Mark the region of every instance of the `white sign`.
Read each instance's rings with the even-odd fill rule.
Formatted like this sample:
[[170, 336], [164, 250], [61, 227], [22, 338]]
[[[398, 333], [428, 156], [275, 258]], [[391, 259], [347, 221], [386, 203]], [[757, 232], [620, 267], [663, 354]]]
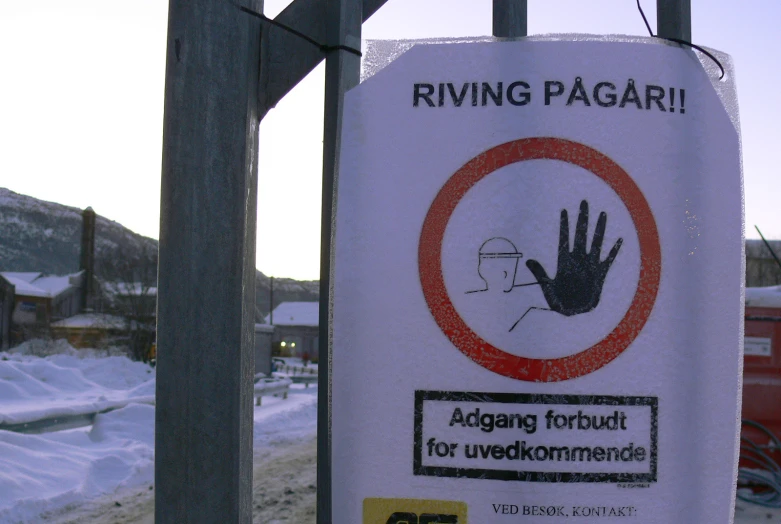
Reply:
[[346, 95], [335, 235], [333, 330], [333, 519], [343, 523], [438, 522], [590, 522], [602, 516], [633, 523], [730, 522], [737, 463], [742, 318], [742, 187], [738, 132], [707, 74], [692, 51], [650, 40], [643, 43], [543, 41], [499, 42], [416, 46]]
[[744, 355], [769, 357], [772, 355], [771, 348], [771, 339], [762, 337], [744, 337]]

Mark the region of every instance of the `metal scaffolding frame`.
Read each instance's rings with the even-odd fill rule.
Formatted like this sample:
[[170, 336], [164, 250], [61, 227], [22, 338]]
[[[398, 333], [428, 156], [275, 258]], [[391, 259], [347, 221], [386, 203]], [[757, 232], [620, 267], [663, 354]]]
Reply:
[[[326, 62], [321, 249], [318, 438], [318, 524], [331, 524], [331, 421], [330, 366], [331, 230], [335, 175], [338, 170], [343, 94], [359, 82], [361, 27], [387, 0], [295, 0], [272, 21], [263, 18], [263, 0], [170, 0], [169, 7], [161, 195], [159, 277], [155, 492], [155, 519], [157, 523], [252, 522], [252, 456], [256, 223], [258, 144], [258, 125], [265, 114], [325, 58]], [[658, 36], [691, 40], [691, 0], [657, 0]], [[493, 36], [512, 38], [527, 35], [527, 0], [493, 0]]]

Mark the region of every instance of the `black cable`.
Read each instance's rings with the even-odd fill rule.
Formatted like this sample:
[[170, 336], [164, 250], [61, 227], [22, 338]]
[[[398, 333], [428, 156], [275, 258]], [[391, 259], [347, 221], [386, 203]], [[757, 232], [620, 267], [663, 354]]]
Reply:
[[661, 37], [657, 35], [654, 35], [642, 8], [639, 0], [637, 0], [637, 6], [643, 19], [649, 33], [651, 37], [663, 39], [691, 47], [703, 53], [716, 63], [720, 69], [721, 73], [719, 80], [724, 79], [725, 71], [719, 60], [709, 52], [703, 48], [690, 42], [680, 39], [668, 37]]
[[637, 0], [637, 5], [648, 31], [651, 37], [655, 36], [653, 33], [649, 23], [640, 4], [640, 0]]
[[759, 229], [757, 225], [755, 225], [755, 227], [765, 245], [781, 269], [781, 261], [775, 253], [774, 251]]
[[241, 5], [240, 10], [262, 20], [282, 29], [304, 40], [317, 47], [325, 53], [335, 50], [343, 50], [361, 57], [362, 53], [357, 49], [344, 45], [339, 45], [331, 46], [322, 44], [305, 34], [293, 28], [265, 16], [264, 14], [253, 11]]
[[739, 467], [738, 480], [740, 484], [749, 487], [750, 492], [740, 488], [736, 494], [738, 499], [751, 503], [767, 507], [777, 508], [781, 507], [781, 468], [770, 455], [772, 451], [781, 449], [781, 441], [769, 430], [764, 426], [752, 420], [742, 419], [740, 425], [755, 428], [768, 437], [770, 445], [767, 453], [753, 441], [742, 434], [741, 439], [739, 460], [752, 463], [755, 468]]

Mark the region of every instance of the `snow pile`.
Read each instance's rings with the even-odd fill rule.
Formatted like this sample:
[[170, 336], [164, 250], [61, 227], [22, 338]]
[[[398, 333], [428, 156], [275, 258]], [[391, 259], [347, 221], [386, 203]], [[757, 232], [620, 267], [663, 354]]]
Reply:
[[119, 488], [154, 482], [154, 410], [153, 406], [136, 404], [97, 417], [91, 430], [81, 429], [37, 435], [30, 435], [0, 431], [0, 522], [34, 522], [40, 514], [51, 509], [81, 502]]
[[263, 406], [255, 407], [253, 436], [255, 448], [303, 439], [316, 434], [317, 428], [317, 386], [306, 388], [302, 385], [292, 384], [287, 399], [283, 400], [279, 398], [263, 397]]
[[781, 308], [781, 286], [771, 286], [767, 287], [747, 287], [745, 290], [745, 305], [748, 307], [766, 307]]
[[81, 358], [94, 358], [110, 356], [125, 356], [126, 352], [124, 349], [113, 347], [105, 349], [77, 349], [70, 345], [67, 340], [63, 339], [44, 340], [40, 339], [35, 339], [24, 342], [13, 348], [6, 354], [0, 352], [0, 357], [8, 358], [11, 355], [22, 355], [44, 357], [54, 355], [66, 355], [75, 356]]
[[[67, 345], [60, 348], [64, 353], [43, 357], [31, 355], [35, 348], [25, 347], [13, 353], [0, 353], [0, 425], [68, 413], [91, 413], [97, 407], [115, 407], [114, 411], [97, 415], [91, 427], [34, 435], [0, 430], [0, 522], [33, 522], [42, 520], [44, 514], [81, 504], [102, 495], [115, 493], [118, 489], [154, 483], [154, 418], [155, 372], [147, 365], [117, 356], [96, 357], [99, 353], [92, 350], [77, 351]], [[257, 448], [310, 437], [316, 433], [317, 387], [292, 384], [287, 398], [263, 396], [262, 405], [254, 408], [254, 443]]]
[[[21, 351], [0, 355], [0, 429], [3, 425], [23, 423], [57, 416], [82, 414], [122, 407], [133, 402], [154, 403], [154, 370], [146, 364], [132, 361], [125, 357], [116, 356], [101, 358], [87, 357], [74, 350], [41, 358], [27, 354], [30, 347], [22, 347]], [[152, 386], [141, 387], [151, 382]]]

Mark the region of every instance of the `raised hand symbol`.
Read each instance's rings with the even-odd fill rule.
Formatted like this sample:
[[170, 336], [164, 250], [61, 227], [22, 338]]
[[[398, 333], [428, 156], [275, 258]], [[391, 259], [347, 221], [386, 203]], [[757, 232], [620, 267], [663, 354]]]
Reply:
[[529, 260], [525, 263], [539, 284], [550, 309], [566, 316], [571, 316], [592, 311], [599, 303], [605, 278], [623, 243], [622, 237], [617, 240], [604, 261], [600, 261], [601, 250], [605, 232], [607, 216], [605, 212], [601, 212], [596, 226], [590, 252], [586, 251], [588, 225], [588, 204], [584, 199], [580, 205], [580, 210], [575, 232], [573, 250], [569, 251], [569, 228], [567, 209], [561, 211], [557, 270], [554, 278], [550, 278], [540, 263], [535, 260]]

